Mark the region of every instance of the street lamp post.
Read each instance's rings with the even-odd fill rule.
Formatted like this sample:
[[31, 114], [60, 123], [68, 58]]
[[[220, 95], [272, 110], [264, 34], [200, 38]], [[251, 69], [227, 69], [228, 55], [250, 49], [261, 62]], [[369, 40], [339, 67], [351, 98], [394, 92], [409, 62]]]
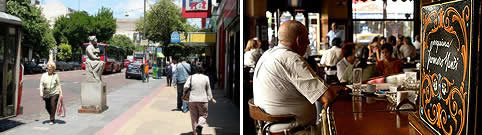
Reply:
[[[146, 0], [144, 0], [144, 11], [143, 26], [143, 40], [144, 40], [148, 39], [146, 37]], [[145, 59], [144, 61], [147, 65], [147, 57], [148, 59], [147, 55], [148, 57], [147, 48], [149, 43], [147, 41], [147, 44], [144, 48], [144, 59]]]

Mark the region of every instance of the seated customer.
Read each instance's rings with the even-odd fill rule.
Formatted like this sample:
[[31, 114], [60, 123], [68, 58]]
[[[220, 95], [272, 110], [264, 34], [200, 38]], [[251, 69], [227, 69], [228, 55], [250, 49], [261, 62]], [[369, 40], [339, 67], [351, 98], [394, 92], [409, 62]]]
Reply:
[[372, 42], [368, 45], [369, 53], [369, 60], [371, 60], [375, 61], [380, 59], [379, 49], [380, 47], [379, 37], [377, 36], [373, 38]]
[[415, 58], [416, 56], [416, 49], [414, 45], [412, 43], [410, 37], [404, 37], [403, 43], [404, 44], [400, 46], [399, 50], [401, 58], [404, 59], [409, 57], [411, 58]]
[[254, 104], [258, 106], [267, 113], [273, 115], [283, 115], [290, 114], [295, 115], [295, 120], [289, 123], [275, 124], [271, 126], [269, 132], [274, 133], [282, 134], [285, 129], [294, 129], [287, 132], [290, 134], [317, 134], [321, 133], [319, 128], [320, 126], [315, 125], [317, 114], [316, 108], [314, 103], [318, 101], [322, 102], [326, 107], [331, 104], [336, 96], [336, 91], [342, 88], [338, 86], [329, 86], [315, 74], [311, 68], [302, 57], [306, 52], [306, 48], [309, 43], [308, 32], [305, 26], [299, 22], [290, 20], [283, 23], [279, 29], [279, 45], [265, 52], [259, 60], [254, 72], [253, 81], [253, 95]]
[[393, 74], [402, 72], [402, 60], [401, 60], [397, 58], [393, 58], [392, 55], [393, 49], [391, 45], [389, 44], [383, 44], [381, 48], [381, 52], [384, 58], [376, 63], [376, 66], [378, 70], [382, 71], [383, 75], [385, 76]]
[[261, 52], [260, 46], [261, 46], [258, 41], [254, 38], [249, 40], [244, 51], [245, 52], [244, 57], [244, 66], [247, 67], [254, 68], [258, 60], [261, 56], [262, 55]]
[[341, 51], [341, 46], [342, 42], [340, 38], [336, 38], [332, 40], [332, 45], [333, 45], [329, 50], [325, 51], [325, 52], [322, 57], [320, 61], [320, 64], [323, 66], [327, 66], [329, 67], [336, 66], [337, 63], [343, 58], [341, 54], [342, 50]]
[[362, 81], [364, 81], [368, 80], [373, 77], [379, 76], [380, 74], [375, 65], [368, 65], [367, 62], [369, 56], [369, 52], [368, 48], [364, 47], [358, 50], [355, 55], [357, 59], [355, 62], [355, 64], [353, 65], [348, 66], [345, 71], [341, 81], [339, 82], [348, 82], [349, 84], [353, 83], [353, 70], [356, 68], [361, 68], [362, 70]]
[[342, 48], [342, 54], [344, 58], [337, 63], [337, 76], [338, 80], [342, 80], [343, 74], [344, 74], [345, 70], [348, 66], [352, 66], [354, 63], [356, 58], [355, 57], [355, 47], [354, 45], [350, 43], [351, 44], [345, 44]]

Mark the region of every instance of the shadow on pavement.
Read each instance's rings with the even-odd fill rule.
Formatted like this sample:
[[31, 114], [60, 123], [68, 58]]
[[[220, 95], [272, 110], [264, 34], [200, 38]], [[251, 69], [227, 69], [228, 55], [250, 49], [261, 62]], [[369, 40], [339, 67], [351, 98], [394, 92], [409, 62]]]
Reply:
[[2, 132], [16, 127], [21, 125], [26, 124], [21, 122], [10, 120], [0, 120], [0, 132]]
[[[55, 120], [55, 122], [54, 120], [55, 124], [66, 124], [66, 122], [62, 120]], [[46, 120], [41, 123], [43, 124], [47, 124], [51, 121], [50, 120]]]
[[[192, 131], [190, 132], [186, 133], [182, 133], [179, 135], [194, 135]], [[204, 135], [213, 135], [211, 134], [201, 134]]]
[[214, 98], [218, 101], [217, 102], [216, 104], [209, 103], [208, 115], [207, 122], [210, 128], [211, 127], [215, 127], [215, 133], [218, 134], [224, 135], [239, 134], [240, 132], [239, 126], [240, 122], [239, 114], [240, 109], [230, 100], [224, 96], [223, 90], [220, 89], [212, 90]]
[[193, 134], [192, 130], [191, 132], [186, 133], [182, 133], [179, 135], [193, 135]]

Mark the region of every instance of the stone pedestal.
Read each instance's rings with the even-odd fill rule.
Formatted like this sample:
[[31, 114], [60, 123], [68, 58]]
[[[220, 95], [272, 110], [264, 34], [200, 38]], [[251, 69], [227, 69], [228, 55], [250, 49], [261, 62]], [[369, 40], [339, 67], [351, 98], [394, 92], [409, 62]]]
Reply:
[[103, 82], [93, 82], [87, 81], [81, 83], [81, 108], [77, 110], [80, 113], [100, 113], [106, 110], [108, 107], [106, 104], [106, 84]]

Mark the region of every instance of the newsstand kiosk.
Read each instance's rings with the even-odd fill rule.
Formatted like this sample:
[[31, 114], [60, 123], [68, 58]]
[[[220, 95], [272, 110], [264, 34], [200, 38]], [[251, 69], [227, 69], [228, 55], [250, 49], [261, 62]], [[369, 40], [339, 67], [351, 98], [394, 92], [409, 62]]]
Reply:
[[21, 97], [21, 88], [22, 69], [20, 63], [20, 51], [22, 32], [21, 30], [22, 26], [22, 21], [18, 17], [7, 14], [4, 9], [0, 7], [0, 87], [0, 119], [4, 119], [6, 118], [13, 117], [19, 114]]

